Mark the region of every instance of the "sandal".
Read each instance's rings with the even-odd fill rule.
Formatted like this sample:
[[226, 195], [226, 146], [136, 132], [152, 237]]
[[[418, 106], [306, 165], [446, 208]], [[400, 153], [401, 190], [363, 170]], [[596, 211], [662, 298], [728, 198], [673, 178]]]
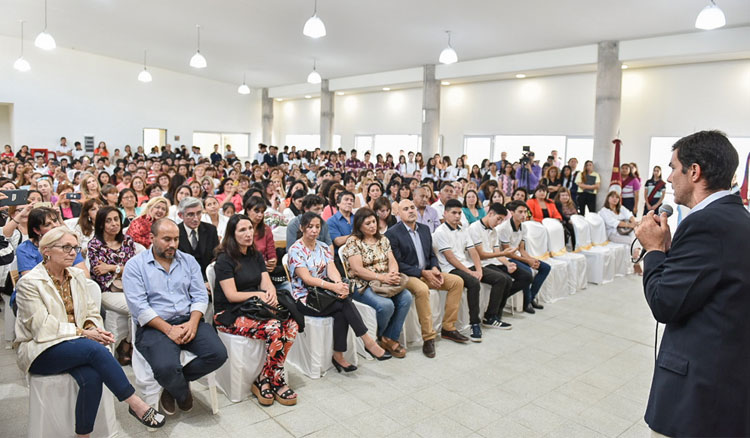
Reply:
[[129, 407], [128, 409], [129, 413], [137, 419], [141, 423], [148, 428], [154, 429], [162, 427], [165, 423], [166, 419], [165, 415], [155, 410], [154, 408], [150, 407], [142, 417], [138, 417], [138, 416], [133, 409]]
[[392, 356], [398, 358], [404, 358], [406, 354], [406, 349], [402, 346], [397, 341], [384, 337], [377, 343], [385, 350], [391, 353]]
[[[270, 381], [266, 378], [259, 381], [257, 380], [253, 383], [251, 390], [253, 394], [258, 400], [259, 404], [263, 406], [271, 406], [274, 401], [274, 392], [271, 388]], [[267, 388], [262, 390], [262, 386], [267, 384], [270, 386]]]
[[116, 356], [118, 363], [122, 366], [126, 366], [131, 364], [132, 360], [132, 348], [131, 344], [126, 341], [122, 341], [116, 350]]
[[273, 387], [273, 392], [275, 396], [275, 400], [281, 404], [285, 406], [291, 406], [296, 405], [297, 401], [296, 393], [290, 388], [289, 388], [280, 395], [278, 391], [285, 386], [289, 387], [282, 379], [278, 385]]

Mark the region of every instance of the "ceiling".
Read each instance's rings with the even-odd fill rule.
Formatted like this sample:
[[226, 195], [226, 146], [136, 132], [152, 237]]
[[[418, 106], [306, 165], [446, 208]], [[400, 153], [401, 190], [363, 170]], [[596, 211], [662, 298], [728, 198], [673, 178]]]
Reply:
[[[453, 31], [452, 41], [461, 61], [548, 49], [577, 46], [605, 40], [621, 40], [697, 31], [693, 26], [696, 17], [708, 0], [389, 0], [318, 0], [318, 14], [326, 24], [328, 36], [314, 41], [302, 35], [302, 27], [313, 11], [313, 0], [48, 0], [49, 30], [60, 46], [139, 63], [148, 48], [148, 65], [232, 83], [240, 83], [244, 72], [251, 87], [270, 87], [304, 82], [316, 57], [322, 78], [334, 78], [400, 69], [435, 63], [446, 42], [445, 30]], [[25, 20], [25, 38], [30, 42], [43, 27], [44, 0], [0, 0], [0, 35], [19, 37], [19, 19]], [[716, 0], [727, 17], [727, 27], [750, 25], [750, 0]], [[201, 51], [208, 60], [208, 68], [201, 70], [189, 68], [188, 62], [196, 48], [196, 23], [201, 25]], [[55, 55], [37, 50], [29, 43], [27, 57]]]

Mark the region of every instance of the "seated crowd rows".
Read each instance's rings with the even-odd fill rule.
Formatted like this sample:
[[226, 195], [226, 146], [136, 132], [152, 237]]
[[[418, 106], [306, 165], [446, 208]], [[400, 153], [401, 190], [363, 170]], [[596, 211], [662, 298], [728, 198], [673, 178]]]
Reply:
[[[551, 266], [526, 252], [522, 223], [551, 217], [562, 221], [571, 250], [577, 245], [569, 217], [592, 207], [600, 182], [589, 160], [579, 173], [572, 158], [562, 171], [555, 153], [541, 169], [531, 153], [515, 164], [504, 160], [467, 168], [465, 155], [455, 161], [437, 154], [424, 163], [421, 153], [400, 154], [397, 165], [390, 154], [371, 163], [369, 151], [361, 162], [354, 151], [306, 151], [262, 145], [253, 162], [241, 163], [228, 145], [224, 157], [217, 149], [206, 159], [197, 148], [172, 150], [169, 144], [146, 155], [142, 147], [109, 153], [103, 141], [91, 157], [62, 138], [55, 158], [32, 157], [25, 145], [15, 155], [9, 145], [0, 157], [0, 189], [28, 191], [27, 204], [0, 208], [0, 252], [5, 298], [11, 300], [17, 313], [15, 333], [19, 367], [25, 372], [43, 375], [70, 373], [79, 384], [75, 433], [85, 436], [92, 431], [103, 382], [146, 427], [160, 427], [176, 409], [191, 410], [193, 401], [189, 383], [217, 369], [227, 360], [227, 352], [216, 331], [266, 341], [267, 358], [251, 389], [261, 405], [295, 405], [298, 395], [284, 380], [285, 358], [308, 316], [333, 318], [333, 365], [340, 373], [358, 369], [345, 359], [349, 327], [363, 341], [366, 351], [377, 360], [406, 357], [408, 347], [400, 340], [405, 320], [414, 301], [422, 333], [424, 356], [435, 358], [437, 337], [459, 343], [482, 342], [483, 329], [512, 329], [501, 317], [509, 297], [522, 291], [524, 312], [532, 314], [544, 308], [536, 299]], [[635, 190], [609, 193], [601, 214], [611, 240], [630, 244], [640, 182]], [[141, 400], [121, 369], [131, 363], [132, 342], [151, 367], [156, 380], [163, 388], [158, 411]], [[102, 308], [133, 320], [137, 330], [118, 344], [115, 357], [104, 347], [115, 342], [86, 286], [88, 277], [100, 287]], [[664, 188], [658, 167], [647, 184], [645, 209], [658, 209]], [[440, 334], [434, 328], [429, 289], [447, 291]], [[376, 311], [377, 335], [371, 336], [353, 300], [370, 306]], [[467, 336], [456, 328], [461, 298], [466, 289], [470, 328]], [[489, 285], [489, 304], [480, 309], [480, 284]], [[197, 357], [184, 367], [179, 363], [182, 349]], [[258, 308], [278, 317], [258, 318]], [[203, 321], [210, 305], [214, 317]]]

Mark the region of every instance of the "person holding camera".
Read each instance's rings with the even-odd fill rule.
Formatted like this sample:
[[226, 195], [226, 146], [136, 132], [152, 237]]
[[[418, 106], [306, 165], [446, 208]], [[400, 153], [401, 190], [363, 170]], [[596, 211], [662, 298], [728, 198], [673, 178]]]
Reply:
[[534, 162], [535, 155], [533, 151], [525, 152], [519, 161], [521, 165], [516, 171], [517, 188], [524, 188], [528, 191], [533, 190], [538, 184], [542, 175], [542, 168]]

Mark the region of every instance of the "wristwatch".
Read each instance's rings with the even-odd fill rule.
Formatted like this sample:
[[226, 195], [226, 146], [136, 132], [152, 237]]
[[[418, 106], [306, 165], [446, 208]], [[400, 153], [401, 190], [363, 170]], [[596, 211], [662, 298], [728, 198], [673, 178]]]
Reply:
[[119, 265], [116, 266], [115, 274], [118, 275], [121, 273], [121, 266]]

